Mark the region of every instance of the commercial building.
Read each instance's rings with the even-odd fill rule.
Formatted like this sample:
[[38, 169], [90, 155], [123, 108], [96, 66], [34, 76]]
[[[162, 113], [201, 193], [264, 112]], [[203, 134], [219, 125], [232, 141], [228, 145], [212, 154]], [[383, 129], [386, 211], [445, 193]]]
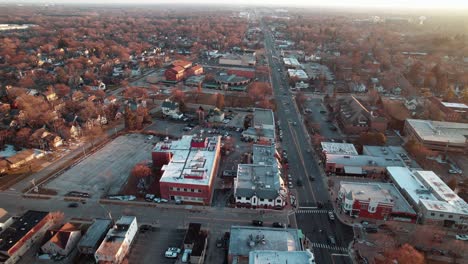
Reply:
[[288, 75], [290, 79], [293, 79], [297, 81], [308, 81], [309, 79], [309, 77], [305, 71], [301, 69], [300, 70], [294, 69], [288, 69]]
[[0, 233], [0, 263], [10, 264], [18, 262], [23, 254], [36, 242], [40, 239], [51, 226], [53, 222], [53, 220], [49, 212], [35, 211], [28, 211], [21, 216], [17, 218], [11, 223], [7, 229]]
[[285, 57], [284, 59], [283, 57], [283, 62], [286, 68], [291, 69], [300, 69], [302, 66], [296, 58], [292, 57]]
[[186, 76], [195, 76], [202, 75], [204, 72], [204, 70], [202, 66], [200, 65], [196, 65], [190, 68], [186, 71]]
[[192, 86], [197, 87], [202, 84], [205, 78], [205, 75], [194, 75], [189, 77], [185, 80], [185, 84], [188, 86]]
[[117, 264], [121, 263], [129, 251], [138, 229], [137, 224], [137, 220], [135, 216], [122, 216], [108, 232], [104, 240], [101, 244], [97, 250], [94, 255], [96, 263]]
[[161, 197], [165, 199], [179, 201], [209, 205], [211, 201], [214, 180], [217, 174], [219, 165], [220, 158], [221, 136], [208, 137], [200, 136], [185, 135], [179, 140], [159, 142], [153, 149], [152, 156], [154, 166], [161, 168], [162, 174], [160, 181], [160, 189]]
[[234, 75], [244, 77], [250, 79], [254, 79], [255, 77], [255, 71], [254, 69], [246, 68], [232, 68], [227, 71], [228, 75]]
[[223, 57], [219, 58], [219, 64], [224, 65], [243, 66], [255, 66], [256, 62], [256, 59], [254, 55], [244, 54], [246, 55], [227, 54], [229, 55], [224, 55]]
[[94, 254], [101, 243], [105, 237], [113, 222], [109, 219], [95, 219], [82, 238], [78, 244], [78, 250], [81, 254], [85, 254], [90, 255]]
[[467, 105], [462, 103], [458, 103], [444, 102], [439, 99], [435, 97], [432, 97], [428, 99], [432, 104], [432, 106], [436, 107], [440, 111], [443, 120], [451, 122], [456, 122], [468, 118], [468, 107]]
[[388, 177], [395, 183], [412, 206], [418, 210], [419, 221], [426, 223], [440, 223], [446, 226], [466, 230], [468, 229], [468, 204], [453, 191], [432, 171], [412, 170], [405, 167], [387, 167]]
[[297, 229], [286, 228], [286, 229], [263, 227], [237, 226], [232, 226], [230, 232], [230, 236], [228, 254], [228, 264], [236, 263], [238, 264], [249, 263], [250, 252], [255, 251], [266, 251], [289, 252], [303, 251], [303, 245], [304, 237], [301, 231]]
[[175, 67], [180, 67], [186, 70], [186, 69], [190, 69], [188, 68], [192, 67], [192, 62], [188, 61], [180, 60], [176, 60], [172, 62], [172, 66]]
[[236, 74], [232, 74], [230, 75], [217, 75], [215, 78], [216, 83], [223, 85], [232, 86], [239, 86], [248, 84], [250, 81], [250, 79], [245, 77], [234, 75]]
[[366, 155], [355, 155], [329, 154], [325, 154], [325, 171], [328, 173], [335, 173], [341, 175], [371, 176], [374, 175], [382, 175], [386, 172], [386, 167], [391, 166], [405, 166], [405, 162], [398, 158], [393, 159], [391, 158], [378, 157]]
[[66, 224], [62, 226], [59, 230], [49, 230], [46, 234], [43, 240], [46, 241], [41, 247], [43, 253], [51, 255], [68, 256], [74, 249], [81, 237], [81, 230], [77, 228], [77, 227], [70, 223], [66, 223]]
[[332, 154], [353, 155], [358, 155], [358, 153], [354, 145], [350, 143], [327, 142], [321, 142], [322, 152], [325, 154]]
[[341, 126], [345, 133], [352, 134], [357, 134], [370, 131], [373, 132], [379, 132], [383, 133], [387, 130], [388, 121], [385, 117], [380, 115], [375, 111], [370, 110], [370, 107], [365, 105], [364, 103], [353, 96], [348, 96], [350, 97], [341, 98], [336, 101], [334, 108], [334, 112], [337, 113], [337, 123]]
[[381, 220], [389, 220], [416, 221], [416, 213], [395, 186], [391, 183], [375, 182], [370, 182], [366, 183], [360, 182], [351, 182], [341, 181], [339, 190], [338, 199], [342, 211], [351, 216], [370, 218]]
[[275, 156], [275, 144], [267, 146], [263, 145], [253, 145], [253, 164], [238, 164], [237, 177], [234, 181], [234, 195], [237, 207], [260, 208], [282, 208], [286, 205], [287, 197], [287, 192], [282, 181], [279, 168], [279, 164]]
[[280, 251], [268, 250], [250, 251], [249, 256], [249, 264], [270, 264], [274, 263], [300, 264], [315, 264], [315, 259], [313, 254], [308, 248], [304, 251]]
[[275, 143], [275, 127], [274, 114], [272, 110], [270, 109], [254, 108], [253, 113], [253, 126], [242, 132], [242, 137], [250, 138], [258, 142]]
[[182, 67], [178, 66], [167, 69], [165, 72], [165, 77], [167, 81], [172, 81], [177, 82], [181, 80], [185, 77], [185, 69]]
[[407, 119], [404, 126], [404, 131], [408, 139], [413, 139], [432, 150], [448, 152], [453, 152], [468, 153], [468, 124], [464, 123], [444, 122], [428, 120]]

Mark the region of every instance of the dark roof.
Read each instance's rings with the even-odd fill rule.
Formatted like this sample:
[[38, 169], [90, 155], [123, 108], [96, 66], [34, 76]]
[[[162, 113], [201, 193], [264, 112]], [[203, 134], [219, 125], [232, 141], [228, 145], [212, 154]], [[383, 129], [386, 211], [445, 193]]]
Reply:
[[193, 246], [191, 255], [194, 256], [201, 256], [203, 251], [205, 248], [207, 233], [203, 231], [196, 237], [196, 239]]
[[198, 236], [200, 235], [201, 224], [199, 223], [191, 223], [190, 222], [189, 227], [185, 235], [184, 242], [184, 244], [193, 244]]
[[176, 109], [178, 107], [178, 103], [166, 100], [162, 103], [161, 107], [163, 108]]
[[95, 247], [97, 248], [102, 241], [107, 232], [110, 228], [113, 222], [109, 219], [95, 219], [93, 223], [88, 229], [86, 233], [80, 241], [78, 245], [79, 249], [81, 247], [89, 247], [93, 248]]
[[15, 220], [5, 231], [0, 234], [0, 251], [7, 252], [22, 238], [41, 221], [48, 216], [49, 212], [37, 211], [30, 210], [25, 213], [20, 217]]

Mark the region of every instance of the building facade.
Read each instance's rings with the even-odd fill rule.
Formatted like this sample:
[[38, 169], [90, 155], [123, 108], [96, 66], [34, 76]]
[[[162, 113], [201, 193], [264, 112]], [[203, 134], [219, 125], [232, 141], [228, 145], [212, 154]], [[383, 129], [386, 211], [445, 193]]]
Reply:
[[121, 263], [129, 251], [138, 230], [137, 221], [136, 216], [122, 216], [108, 232], [104, 240], [100, 245], [94, 255], [96, 263], [111, 264], [117, 264]]
[[170, 200], [209, 205], [211, 201], [214, 180], [217, 174], [220, 160], [221, 136], [216, 136], [212, 137], [192, 136], [185, 135], [179, 140], [160, 142], [154, 148], [152, 153], [153, 165], [160, 169], [163, 173], [160, 182], [160, 192], [162, 198]]

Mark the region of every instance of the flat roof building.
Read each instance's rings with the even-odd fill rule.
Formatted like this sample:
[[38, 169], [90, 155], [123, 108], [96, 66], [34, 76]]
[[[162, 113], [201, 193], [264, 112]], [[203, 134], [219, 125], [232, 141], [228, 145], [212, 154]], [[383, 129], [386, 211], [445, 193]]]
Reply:
[[254, 108], [253, 113], [253, 120], [252, 122], [253, 126], [248, 128], [247, 130], [243, 131], [242, 136], [252, 138], [258, 141], [265, 141], [271, 143], [275, 143], [275, 123], [274, 114], [271, 109]]
[[446, 122], [435, 121], [429, 120], [407, 119], [404, 128], [404, 132], [409, 139], [414, 139], [430, 149], [438, 151], [443, 151], [468, 153], [468, 124], [464, 123]]
[[302, 66], [296, 58], [292, 57], [285, 57], [284, 59], [283, 57], [283, 62], [287, 68], [298, 69], [302, 67]]
[[414, 221], [416, 218], [416, 213], [403, 196], [393, 184], [380, 182], [350, 182], [342, 181], [340, 184], [340, 189], [338, 195], [341, 207], [348, 215], [382, 220], [399, 219], [406, 221]]
[[353, 155], [358, 155], [358, 153], [354, 145], [350, 143], [327, 142], [321, 142], [322, 149], [322, 153], [323, 152], [327, 154], [334, 154]]
[[208, 137], [188, 135], [184, 135], [181, 139], [177, 140], [160, 142], [154, 147], [152, 155], [154, 166], [159, 167], [163, 173], [160, 180], [160, 190], [162, 199], [177, 200], [194, 203], [211, 204], [212, 186], [218, 170], [220, 158], [221, 136]]
[[112, 221], [109, 219], [95, 219], [92, 224], [88, 229], [85, 234], [79, 242], [78, 245], [78, 249], [81, 254], [87, 254], [89, 255], [94, 254], [97, 249], [101, 243], [112, 224]]
[[309, 264], [315, 264], [315, 259], [313, 253], [308, 249], [304, 251], [282, 251], [266, 250], [250, 251], [249, 256], [249, 264]]
[[137, 225], [137, 221], [135, 216], [122, 216], [108, 232], [104, 240], [101, 244], [97, 250], [94, 255], [96, 263], [107, 263], [118, 264], [122, 262], [122, 261], [130, 250], [130, 247], [134, 239], [138, 229]]
[[387, 170], [390, 179], [397, 185], [413, 207], [418, 209], [423, 221], [443, 222], [445, 226], [454, 226], [461, 229], [468, 229], [468, 204], [447, 186], [433, 171], [411, 170], [405, 167], [388, 167]]
[[309, 77], [305, 71], [301, 69], [300, 70], [294, 69], [288, 69], [288, 75], [290, 79], [294, 78], [300, 81], [306, 81], [310, 78]]
[[272, 251], [303, 251], [303, 246], [302, 242], [303, 236], [301, 230], [289, 228], [285, 229], [262, 227], [237, 226], [231, 226], [228, 255], [228, 263], [248, 263], [250, 252], [255, 251], [263, 251], [267, 250]]
[[236, 206], [242, 207], [263, 208], [281, 208], [285, 206], [287, 198], [287, 194], [280, 174], [279, 164], [275, 156], [275, 145], [271, 145], [267, 146], [263, 145], [253, 145], [253, 164], [238, 164], [237, 176], [234, 182], [234, 195], [236, 202]]
[[20, 260], [21, 256], [32, 246], [35, 241], [39, 240], [52, 225], [52, 220], [49, 212], [37, 211], [30, 210], [26, 212], [21, 216], [15, 219], [0, 235], [0, 263], [9, 263], [7, 264], [15, 263]]

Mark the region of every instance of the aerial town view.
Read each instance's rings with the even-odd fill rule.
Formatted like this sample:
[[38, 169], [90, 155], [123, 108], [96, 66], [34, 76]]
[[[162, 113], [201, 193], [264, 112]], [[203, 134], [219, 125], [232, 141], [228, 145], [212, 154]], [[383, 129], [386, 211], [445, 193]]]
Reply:
[[468, 1], [464, 0], [355, 0], [304, 1], [254, 0], [215, 1], [157, 0], [0, 0], [0, 264], [171, 264], [175, 263], [210, 264], [419, 264], [468, 263], [468, 54]]

